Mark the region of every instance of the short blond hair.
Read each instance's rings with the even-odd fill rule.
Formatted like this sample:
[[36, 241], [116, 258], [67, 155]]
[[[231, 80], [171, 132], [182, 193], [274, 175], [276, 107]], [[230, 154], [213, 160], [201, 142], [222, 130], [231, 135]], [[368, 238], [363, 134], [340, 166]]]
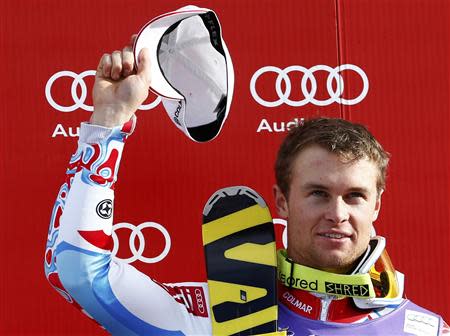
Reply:
[[284, 140], [279, 149], [275, 165], [275, 172], [276, 182], [284, 195], [288, 197], [291, 180], [293, 162], [300, 152], [306, 148], [313, 145], [317, 145], [341, 157], [347, 161], [359, 160], [365, 158], [369, 159], [376, 164], [379, 172], [377, 180], [377, 189], [379, 196], [385, 188], [387, 168], [389, 160], [389, 155], [365, 126], [347, 121], [342, 119], [332, 118], [317, 118], [304, 121], [296, 127], [292, 128]]

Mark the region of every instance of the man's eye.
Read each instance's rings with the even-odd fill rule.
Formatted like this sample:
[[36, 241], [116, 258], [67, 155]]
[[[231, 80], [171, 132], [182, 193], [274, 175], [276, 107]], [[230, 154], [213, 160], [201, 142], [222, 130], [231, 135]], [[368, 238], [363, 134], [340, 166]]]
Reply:
[[360, 192], [351, 192], [348, 196], [353, 199], [356, 198], [365, 198], [365, 195]]
[[311, 192], [311, 195], [318, 197], [326, 197], [328, 196], [326, 192], [322, 190], [315, 190]]

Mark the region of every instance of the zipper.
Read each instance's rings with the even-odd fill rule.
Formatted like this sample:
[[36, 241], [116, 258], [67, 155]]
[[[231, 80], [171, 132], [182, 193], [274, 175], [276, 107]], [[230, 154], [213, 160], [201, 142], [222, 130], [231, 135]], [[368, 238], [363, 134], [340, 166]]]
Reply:
[[326, 296], [322, 298], [321, 299], [320, 321], [327, 321], [328, 312], [330, 307], [330, 305], [334, 298], [330, 296]]

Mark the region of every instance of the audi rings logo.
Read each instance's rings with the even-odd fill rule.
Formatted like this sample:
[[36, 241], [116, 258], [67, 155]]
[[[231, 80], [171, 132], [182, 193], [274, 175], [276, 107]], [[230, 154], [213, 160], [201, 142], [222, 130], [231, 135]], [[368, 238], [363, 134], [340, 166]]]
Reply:
[[[324, 106], [336, 103], [346, 105], [354, 105], [362, 101], [367, 95], [369, 88], [369, 83], [368, 78], [362, 69], [355, 65], [349, 64], [345, 64], [333, 68], [326, 65], [317, 65], [310, 68], [309, 69], [299, 65], [290, 66], [284, 69], [273, 66], [266, 66], [256, 71], [252, 77], [250, 83], [250, 90], [253, 97], [260, 105], [267, 107], [276, 107], [285, 104], [295, 107], [303, 106], [309, 103], [319, 106]], [[276, 73], [278, 75], [275, 82], [275, 89], [278, 96], [277, 100], [270, 101], [262, 99], [256, 89], [256, 83], [260, 76], [270, 72]], [[358, 96], [351, 99], [341, 97], [344, 90], [344, 82], [341, 74], [344, 70], [353, 71], [359, 75], [363, 83], [362, 89]], [[313, 74], [318, 71], [323, 71], [328, 72], [326, 87], [329, 97], [323, 101], [315, 98], [318, 86], [317, 81]], [[301, 90], [304, 98], [300, 100], [294, 100], [290, 99], [292, 88], [292, 83], [289, 74], [293, 72], [300, 72], [304, 74], [301, 80]], [[282, 88], [282, 82], [284, 82], [284, 91]], [[308, 89], [308, 81], [311, 85]]]
[[[138, 260], [147, 263], [156, 263], [164, 259], [169, 253], [171, 246], [171, 239], [167, 230], [160, 224], [153, 222], [145, 222], [137, 226], [127, 223], [118, 223], [113, 226], [112, 237], [114, 245], [112, 252], [112, 256], [117, 260], [128, 263], [134, 262]], [[147, 228], [152, 228], [161, 232], [165, 240], [165, 246], [162, 252], [157, 257], [147, 257], [143, 256], [146, 245], [146, 241], [142, 231]], [[129, 246], [132, 256], [124, 259], [116, 257], [119, 247], [119, 240], [115, 231], [120, 229], [127, 229], [131, 230], [131, 234], [129, 238]], [[135, 246], [135, 242], [136, 236], [138, 239], [138, 250]]]
[[288, 244], [287, 243], [287, 221], [283, 219], [277, 218], [273, 218], [273, 224], [276, 225], [281, 225], [284, 227], [282, 235], [282, 243], [284, 248], [286, 249]]
[[201, 290], [197, 288], [194, 292], [195, 294], [197, 306], [199, 310], [199, 312], [203, 314], [205, 311], [205, 307], [203, 301], [203, 297], [202, 292]]
[[[95, 76], [95, 70], [87, 70], [78, 74], [71, 71], [63, 70], [65, 71], [60, 71], [51, 76], [47, 82], [45, 88], [45, 93], [48, 103], [55, 109], [61, 112], [70, 112], [81, 109], [92, 112], [94, 107], [86, 104], [85, 104], [88, 92], [87, 86], [84, 80], [87, 76]], [[64, 77], [68, 77], [73, 79], [71, 86], [70, 92], [73, 103], [72, 105], [66, 106], [59, 104], [52, 95], [52, 88], [57, 80]], [[153, 102], [145, 105], [141, 105], [139, 109], [142, 110], [148, 110], [157, 106], [162, 99], [158, 96]], [[80, 89], [80, 93], [78, 95], [78, 88]]]
[[408, 310], [406, 310], [406, 319], [410, 321], [417, 322], [425, 324], [429, 326], [436, 326], [437, 322], [438, 322], [436, 317], [424, 313]]

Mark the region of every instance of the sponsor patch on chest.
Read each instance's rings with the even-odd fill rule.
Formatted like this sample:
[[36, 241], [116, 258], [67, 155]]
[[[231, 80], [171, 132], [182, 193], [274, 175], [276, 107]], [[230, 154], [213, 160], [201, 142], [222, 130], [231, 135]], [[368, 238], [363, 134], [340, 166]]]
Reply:
[[438, 334], [439, 326], [439, 319], [436, 317], [429, 314], [424, 313], [407, 309], [405, 312], [404, 327], [404, 331], [411, 334], [425, 336], [432, 335], [434, 336]]

